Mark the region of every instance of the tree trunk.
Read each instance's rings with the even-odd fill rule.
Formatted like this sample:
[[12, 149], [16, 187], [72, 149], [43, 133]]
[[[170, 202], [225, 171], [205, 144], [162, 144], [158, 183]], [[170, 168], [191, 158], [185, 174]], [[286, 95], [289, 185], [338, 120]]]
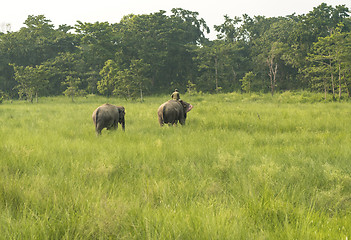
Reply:
[[339, 77], [338, 75], [339, 81], [339, 102], [341, 99], [341, 90], [342, 92], [341, 85], [341, 65], [339, 62], [338, 67], [338, 71]]
[[[233, 81], [234, 83], [235, 84], [237, 76], [236, 70], [235, 72], [233, 65], [232, 67], [231, 65], [233, 76]], [[236, 85], [234, 85], [234, 86], [235, 86]]]
[[32, 91], [29, 95], [29, 99], [27, 100], [32, 103], [33, 103], [33, 94]]
[[327, 85], [325, 77], [323, 80], [324, 86], [324, 98], [326, 102], [327, 96]]
[[334, 78], [332, 70], [332, 65], [330, 60], [329, 65], [331, 72], [331, 79], [332, 87], [333, 99], [335, 99], [335, 89]]
[[140, 97], [142, 103], [143, 101], [143, 93], [141, 83], [140, 85]]
[[343, 77], [346, 88], [347, 94], [349, 99], [351, 97], [349, 88], [345, 77], [345, 72], [343, 72]]
[[273, 58], [267, 60], [269, 67], [269, 74], [268, 74], [270, 78], [271, 92], [272, 97], [274, 94], [274, 93], [276, 82], [277, 66], [278, 68], [277, 63], [274, 65]]
[[215, 56], [215, 81], [216, 89], [216, 93], [218, 93], [218, 58], [219, 57]]

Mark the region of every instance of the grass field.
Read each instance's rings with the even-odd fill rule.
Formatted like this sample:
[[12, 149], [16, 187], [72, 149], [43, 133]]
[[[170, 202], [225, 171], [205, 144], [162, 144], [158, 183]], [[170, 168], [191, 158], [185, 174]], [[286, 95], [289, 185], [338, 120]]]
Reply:
[[[78, 99], [73, 104], [67, 97], [41, 98], [38, 104], [15, 101], [11, 103], [5, 101], [0, 107], [0, 239], [351, 239], [351, 103], [319, 102], [320, 96], [303, 93], [297, 94], [287, 93], [271, 97], [267, 95], [243, 95], [234, 93], [215, 95], [181, 96], [194, 106], [184, 127], [159, 127], [156, 113], [159, 105], [167, 100], [169, 96], [149, 97], [143, 103], [92, 96]], [[112, 104], [123, 105], [126, 109], [126, 131], [103, 131], [100, 137], [95, 136], [91, 115], [95, 108], [107, 101]]]

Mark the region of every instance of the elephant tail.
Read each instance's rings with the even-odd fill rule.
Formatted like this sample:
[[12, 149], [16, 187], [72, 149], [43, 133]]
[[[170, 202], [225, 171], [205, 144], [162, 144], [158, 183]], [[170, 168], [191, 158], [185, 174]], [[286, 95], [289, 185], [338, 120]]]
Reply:
[[161, 105], [158, 110], [158, 119], [160, 126], [163, 126], [164, 122], [164, 107], [165, 106]]
[[162, 110], [162, 118], [163, 122], [165, 122], [166, 110], [165, 105]]
[[97, 129], [98, 120], [98, 116], [100, 108], [98, 108], [95, 115], [95, 129]]

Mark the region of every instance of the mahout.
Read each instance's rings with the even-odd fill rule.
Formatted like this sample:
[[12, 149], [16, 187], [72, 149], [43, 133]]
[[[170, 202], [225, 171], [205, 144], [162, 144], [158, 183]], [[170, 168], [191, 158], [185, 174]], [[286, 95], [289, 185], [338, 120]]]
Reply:
[[178, 123], [178, 120], [181, 125], [185, 125], [185, 121], [187, 116], [187, 112], [189, 112], [193, 107], [191, 104], [181, 100], [182, 101], [173, 100], [173, 99], [164, 103], [159, 107], [157, 112], [158, 114], [158, 120], [161, 127], [165, 124], [169, 124], [173, 125]]
[[119, 122], [122, 126], [123, 131], [125, 131], [125, 108], [122, 106], [117, 106], [110, 104], [107, 103], [100, 106], [93, 112], [92, 116], [95, 128], [96, 134], [101, 136], [101, 132], [104, 127], [108, 130], [113, 129], [113, 130], [118, 128], [118, 124]]

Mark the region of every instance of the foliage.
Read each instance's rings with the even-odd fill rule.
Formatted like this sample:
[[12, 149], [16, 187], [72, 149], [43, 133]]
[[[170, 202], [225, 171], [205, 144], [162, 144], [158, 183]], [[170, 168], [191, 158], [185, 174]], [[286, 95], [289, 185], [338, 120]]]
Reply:
[[4, 94], [1, 90], [0, 92], [0, 104], [3, 103], [4, 98]]
[[[31, 99], [30, 95], [50, 96], [62, 94], [65, 90], [61, 82], [65, 82], [67, 75], [80, 80], [79, 89], [88, 93], [109, 96], [115, 94], [135, 99], [140, 92], [140, 99], [145, 94], [163, 94], [175, 88], [185, 91], [189, 82], [196, 85], [197, 91], [213, 93], [239, 91], [243, 90], [242, 81], [246, 73], [252, 72], [256, 75], [255, 86], [250, 89], [256, 92], [269, 92], [273, 95], [281, 91], [308, 89], [314, 91], [323, 91], [326, 100], [330, 92], [334, 99], [339, 99], [343, 92], [350, 93], [350, 42], [351, 20], [349, 16], [350, 10], [344, 5], [332, 6], [322, 3], [306, 14], [273, 17], [257, 16], [251, 17], [246, 14], [234, 17], [226, 15], [222, 24], [214, 26], [218, 38], [212, 41], [206, 38], [209, 28], [204, 19], [200, 17], [198, 12], [174, 8], [168, 16], [165, 11], [138, 15], [132, 14], [125, 16], [117, 23], [100, 22], [88, 23], [80, 21], [74, 26], [62, 25], [56, 28], [44, 15], [29, 15], [25, 22], [25, 26], [17, 32], [0, 33], [0, 90], [12, 98], [25, 94]], [[37, 80], [32, 80], [28, 77], [41, 76], [37, 73], [29, 74], [32, 70], [41, 68], [46, 70], [45, 83], [41, 89], [31, 89]], [[142, 66], [136, 67], [132, 61], [142, 61]], [[26, 71], [25, 75], [19, 80], [19, 71]]]
[[196, 88], [196, 84], [192, 83], [189, 79], [187, 86], [187, 92], [189, 95], [190, 97], [192, 94], [196, 94], [197, 92]]
[[99, 92], [103, 94], [105, 93], [109, 96], [112, 94], [123, 97], [127, 99], [130, 98], [135, 99], [138, 94], [140, 94], [140, 100], [143, 101], [143, 91], [149, 88], [151, 84], [150, 73], [150, 65], [146, 63], [142, 60], [132, 60], [131, 65], [127, 68], [123, 70], [118, 70], [119, 68], [115, 62], [111, 60], [106, 62], [104, 67], [100, 73], [102, 79], [98, 83], [98, 88]]
[[16, 87], [18, 89], [18, 93], [20, 97], [20, 98], [24, 98], [31, 102], [33, 102], [34, 95], [36, 98], [36, 102], [38, 102], [38, 95], [41, 90], [45, 89], [48, 83], [47, 76], [47, 69], [42, 65], [39, 66], [33, 67], [28, 66], [26, 67], [18, 66], [14, 66], [15, 75], [15, 79], [18, 84]]
[[102, 70], [101, 69], [100, 74], [102, 78], [97, 84], [97, 88], [100, 93], [104, 95], [111, 96], [115, 88], [117, 72], [118, 71], [118, 67], [116, 63], [112, 60], [107, 60], [109, 61], [106, 61], [104, 66]]
[[349, 90], [350, 80], [345, 79], [345, 74], [348, 70], [350, 65], [349, 56], [351, 53], [351, 37], [350, 33], [344, 33], [340, 30], [343, 26], [341, 23], [328, 37], [320, 37], [317, 42], [314, 43], [312, 51], [307, 58], [311, 63], [303, 70], [308, 74], [314, 76], [312, 83], [315, 88], [323, 85], [325, 94], [330, 88], [335, 99], [335, 91], [338, 87], [339, 92], [338, 97], [341, 98], [342, 89], [346, 89], [349, 96]]
[[251, 72], [246, 73], [244, 77], [240, 80], [242, 88], [243, 91], [247, 93], [250, 93], [252, 89], [252, 85], [253, 86], [255, 81], [255, 77], [256, 77], [254, 73], [250, 71]]
[[74, 96], [82, 96], [86, 95], [86, 92], [83, 90], [79, 89], [79, 86], [81, 82], [81, 79], [78, 77], [67, 76], [64, 82], [62, 82], [63, 85], [67, 85], [67, 89], [62, 93], [65, 95], [71, 97], [73, 103], [74, 99]]

